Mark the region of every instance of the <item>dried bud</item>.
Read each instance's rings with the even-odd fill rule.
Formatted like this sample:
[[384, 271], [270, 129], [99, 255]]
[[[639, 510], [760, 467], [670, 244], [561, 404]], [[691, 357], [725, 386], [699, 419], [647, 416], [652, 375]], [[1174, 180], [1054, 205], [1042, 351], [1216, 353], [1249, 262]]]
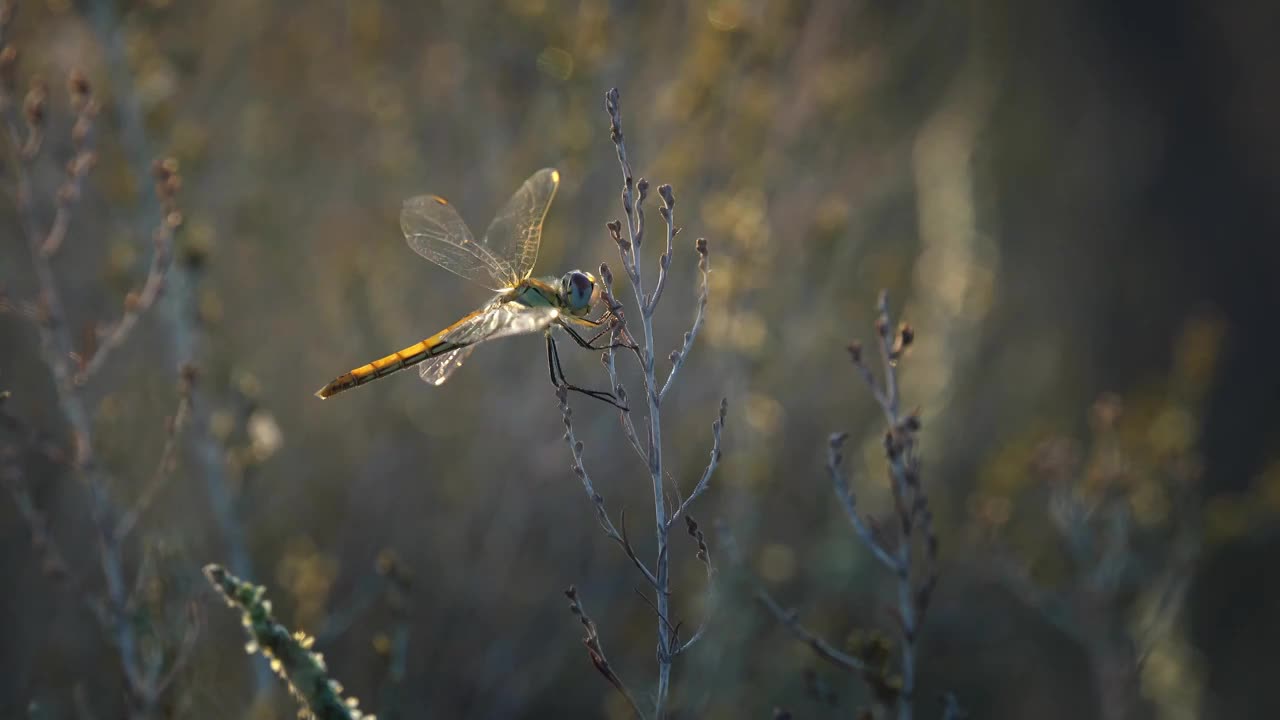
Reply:
[[621, 231], [622, 227], [620, 221], [615, 220], [607, 223], [606, 226], [613, 240], [621, 246], [624, 242], [621, 236]]
[[908, 324], [903, 323], [900, 328], [901, 347], [904, 348], [910, 346], [914, 339], [914, 328]]
[[141, 306], [141, 297], [137, 291], [130, 291], [125, 296], [123, 304], [125, 313], [133, 313], [138, 311]]
[[16, 84], [16, 74], [18, 54], [16, 49], [11, 46], [5, 46], [0, 52], [0, 80], [6, 90], [12, 91]]
[[679, 362], [681, 355], [678, 350], [673, 350], [669, 355], [669, 359], [672, 364]]
[[199, 368], [195, 364], [189, 363], [184, 363], [180, 369], [180, 377], [182, 382], [189, 386], [194, 385], [199, 376]]
[[893, 431], [890, 430], [885, 432], [884, 441], [883, 441], [887, 456], [892, 460], [897, 458], [900, 453], [901, 449]]
[[904, 429], [910, 432], [918, 432], [922, 426], [918, 410], [914, 411], [903, 420], [903, 425]]
[[853, 363], [858, 364], [862, 364], [862, 350], [863, 350], [861, 342], [855, 340], [847, 345], [847, 350]]
[[659, 194], [663, 200], [666, 207], [669, 209], [674, 207], [674, 198], [671, 186], [668, 184], [664, 184], [658, 187]]
[[636, 186], [639, 194], [640, 201], [647, 199], [648, 192], [650, 185], [647, 179], [643, 177], [639, 179]]
[[599, 267], [599, 272], [604, 285], [611, 286], [614, 279], [611, 269], [607, 263], [602, 263]]
[[73, 69], [68, 76], [68, 91], [73, 103], [83, 102], [91, 93], [92, 88], [88, 79], [83, 72], [78, 69]]
[[24, 100], [24, 113], [29, 124], [36, 127], [42, 126], [46, 117], [46, 98], [47, 94], [42, 83], [36, 81]]
[[706, 257], [708, 253], [708, 246], [705, 238], [696, 238], [695, 245], [696, 250], [700, 256]]

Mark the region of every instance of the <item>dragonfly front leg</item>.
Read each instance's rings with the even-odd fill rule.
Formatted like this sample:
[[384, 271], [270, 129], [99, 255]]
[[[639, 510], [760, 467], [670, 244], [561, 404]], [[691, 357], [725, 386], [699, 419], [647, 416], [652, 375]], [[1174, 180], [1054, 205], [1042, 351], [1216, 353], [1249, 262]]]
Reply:
[[619, 403], [615, 395], [609, 392], [587, 389], [568, 383], [561, 366], [556, 343], [549, 330], [545, 335], [546, 339], [549, 371], [552, 383], [557, 387], [563, 387], [567, 390], [574, 391], [609, 404], [622, 411], [626, 412], [630, 409]]
[[603, 319], [599, 321], [593, 321], [586, 319], [579, 319], [575, 321], [593, 328], [601, 328], [589, 339], [585, 339], [568, 322], [561, 322], [560, 325], [574, 340], [581, 347], [592, 350], [602, 350], [622, 348], [629, 349], [634, 351], [638, 349], [631, 343], [615, 343], [596, 345], [595, 343], [612, 329]]

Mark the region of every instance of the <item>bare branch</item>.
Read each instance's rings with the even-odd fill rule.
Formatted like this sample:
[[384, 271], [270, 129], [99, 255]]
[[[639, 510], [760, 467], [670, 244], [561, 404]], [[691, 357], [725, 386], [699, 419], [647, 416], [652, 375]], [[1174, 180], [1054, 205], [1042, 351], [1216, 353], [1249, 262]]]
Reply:
[[843, 459], [842, 448], [848, 437], [848, 433], [836, 433], [831, 436], [829, 441], [827, 469], [841, 503], [857, 535], [863, 542], [883, 564], [896, 574], [901, 571], [898, 560], [883, 546], [873, 529], [867, 525], [857, 508], [856, 499], [842, 468]]
[[568, 600], [571, 613], [578, 617], [586, 632], [582, 641], [588, 652], [591, 662], [597, 670], [626, 700], [637, 717], [644, 718], [645, 716], [622, 680], [613, 669], [604, 652], [595, 622], [587, 615], [583, 607], [576, 587], [571, 585], [564, 593]]
[[619, 544], [632, 562], [659, 592], [663, 593], [664, 589], [659, 586], [657, 577], [643, 562], [635, 551], [626, 534], [625, 511], [621, 517], [623, 530], [619, 531], [610, 518], [604, 504], [604, 499], [595, 489], [585, 468], [582, 458], [584, 447], [582, 443], [576, 439], [572, 424], [572, 410], [568, 403], [568, 392], [561, 386], [557, 391], [564, 425], [566, 429], [563, 437], [570, 448], [573, 459], [573, 472], [578, 477], [594, 506], [599, 524], [607, 536]]
[[116, 523], [114, 534], [117, 541], [121, 541], [132, 531], [141, 515], [147, 510], [163, 488], [168, 484], [179, 443], [178, 440], [186, 424], [191, 405], [191, 386], [195, 379], [195, 368], [188, 366], [182, 370], [179, 386], [179, 397], [176, 411], [166, 420], [166, 438], [156, 467], [149, 481], [132, 506]]
[[70, 223], [72, 207], [80, 196], [84, 178], [96, 163], [96, 154], [91, 146], [93, 124], [100, 109], [87, 79], [81, 71], [75, 69], [68, 78], [68, 89], [72, 105], [78, 113], [72, 131], [72, 143], [75, 154], [66, 167], [66, 179], [57, 194], [57, 207], [53, 223], [42, 244], [42, 251], [48, 258], [57, 253], [66, 237]]
[[[852, 672], [863, 672], [869, 668], [861, 659], [843, 652], [810, 630], [800, 622], [798, 613], [792, 609], [786, 609], [776, 601], [764, 586], [753, 574], [748, 572], [745, 577], [752, 586], [754, 598], [800, 641], [808, 646], [820, 657], [845, 670]], [[734, 565], [746, 568], [746, 562], [734, 535], [726, 524], [718, 523], [718, 532], [722, 543]]]
[[718, 466], [721, 456], [720, 444], [722, 432], [726, 418], [727, 406], [727, 398], [722, 398], [718, 417], [712, 424], [713, 438], [713, 445], [709, 455], [709, 461], [701, 477], [688, 497], [683, 500], [672, 513], [667, 522], [668, 528], [672, 526], [681, 514], [686, 511], [689, 505], [704, 493], [708, 489], [712, 475]]
[[672, 258], [674, 237], [680, 230], [674, 226], [674, 195], [670, 185], [663, 184], [659, 188], [659, 194], [663, 201], [660, 213], [664, 220], [666, 231], [666, 247], [659, 260], [659, 269], [658, 278], [652, 291], [643, 306], [643, 312], [652, 315], [662, 295], [666, 282], [669, 268]]
[[686, 359], [701, 328], [707, 304], [709, 288], [709, 263], [708, 246], [705, 238], [698, 238], [695, 244], [696, 249], [699, 254], [699, 268], [701, 276], [701, 282], [694, 322], [691, 328], [683, 337], [681, 349], [672, 352], [669, 358], [673, 365], [659, 393], [660, 402], [665, 397], [674, 380], [676, 375]]
[[174, 196], [181, 183], [176, 161], [169, 159], [153, 164], [156, 192], [162, 202], [162, 217], [153, 235], [153, 254], [148, 274], [140, 291], [130, 293], [125, 297], [123, 316], [105, 332], [97, 348], [77, 375], [75, 381], [79, 386], [87, 383], [104, 365], [111, 352], [124, 344], [142, 316], [153, 307], [163, 290], [172, 262], [172, 249], [175, 233], [182, 223], [182, 214], [177, 208]]
[[690, 515], [685, 516], [688, 534], [693, 538], [697, 545], [697, 558], [703, 562], [706, 570], [707, 587], [704, 608], [704, 619], [692, 636], [685, 642], [677, 647], [673, 654], [678, 655], [689, 649], [704, 636], [713, 616], [714, 604], [716, 597], [716, 584], [717, 572], [710, 558], [710, 552], [703, 533], [698, 524]]

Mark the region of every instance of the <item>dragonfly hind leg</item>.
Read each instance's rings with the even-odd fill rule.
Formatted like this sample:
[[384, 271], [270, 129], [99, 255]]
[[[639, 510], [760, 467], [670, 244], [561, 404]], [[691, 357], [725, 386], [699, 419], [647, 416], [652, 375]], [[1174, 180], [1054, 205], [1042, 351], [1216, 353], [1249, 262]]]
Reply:
[[558, 388], [563, 387], [567, 390], [574, 391], [611, 405], [621, 411], [628, 412], [629, 408], [619, 403], [616, 396], [610, 392], [594, 390], [579, 387], [568, 382], [561, 366], [557, 346], [553, 337], [548, 331], [546, 338], [549, 371], [552, 384]]

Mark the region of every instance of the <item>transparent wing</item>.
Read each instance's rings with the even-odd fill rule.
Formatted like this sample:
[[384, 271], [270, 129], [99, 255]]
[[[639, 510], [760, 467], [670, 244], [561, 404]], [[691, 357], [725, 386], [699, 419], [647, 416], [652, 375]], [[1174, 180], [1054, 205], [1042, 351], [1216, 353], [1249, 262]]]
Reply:
[[512, 302], [495, 302], [485, 309], [458, 323], [440, 335], [440, 342], [462, 346], [422, 363], [419, 373], [423, 380], [434, 385], [441, 385], [463, 363], [478, 344], [505, 337], [540, 332], [552, 324], [559, 315], [559, 310], [551, 307], [531, 307]]
[[434, 386], [442, 385], [465, 361], [473, 351], [476, 345], [469, 345], [430, 359], [419, 365], [419, 374], [422, 380]]
[[454, 273], [495, 291], [512, 286], [511, 279], [515, 273], [510, 264], [494, 256], [490, 249], [476, 242], [466, 224], [446, 200], [434, 195], [422, 195], [405, 200], [401, 214], [401, 228], [410, 247], [421, 256]]
[[560, 176], [556, 169], [546, 168], [538, 171], [528, 178], [497, 215], [487, 230], [483, 243], [492, 256], [502, 261], [510, 267], [512, 274], [509, 286], [513, 286], [530, 275], [537, 258], [544, 219], [558, 188]]

